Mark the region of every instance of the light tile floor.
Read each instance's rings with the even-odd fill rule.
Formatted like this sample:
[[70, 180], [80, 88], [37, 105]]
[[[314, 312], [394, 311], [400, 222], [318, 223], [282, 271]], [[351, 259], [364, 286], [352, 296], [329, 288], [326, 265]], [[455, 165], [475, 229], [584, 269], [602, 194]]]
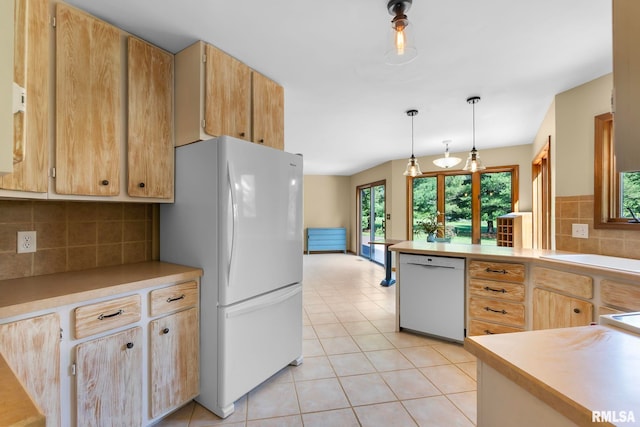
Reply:
[[304, 256], [303, 365], [287, 367], [239, 400], [234, 413], [223, 421], [193, 401], [156, 424], [162, 427], [200, 427], [221, 425], [242, 427], [351, 426], [428, 426], [433, 427], [474, 426], [476, 421], [476, 360], [461, 345], [413, 334], [395, 332], [395, 285], [387, 288], [379, 285], [384, 275], [383, 267], [356, 256], [340, 254], [315, 254]]

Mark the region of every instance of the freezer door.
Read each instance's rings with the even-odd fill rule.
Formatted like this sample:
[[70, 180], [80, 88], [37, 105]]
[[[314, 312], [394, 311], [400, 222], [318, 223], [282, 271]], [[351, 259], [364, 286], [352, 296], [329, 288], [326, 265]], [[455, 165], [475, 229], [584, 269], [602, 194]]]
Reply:
[[218, 169], [220, 230], [219, 304], [226, 306], [295, 283], [301, 282], [302, 274], [303, 235], [302, 230], [302, 157], [252, 143], [221, 137], [219, 144], [219, 164]]
[[296, 360], [301, 360], [302, 350], [302, 284], [298, 284], [228, 307], [219, 307], [219, 371], [220, 375], [219, 386], [219, 407], [225, 408], [290, 363]]

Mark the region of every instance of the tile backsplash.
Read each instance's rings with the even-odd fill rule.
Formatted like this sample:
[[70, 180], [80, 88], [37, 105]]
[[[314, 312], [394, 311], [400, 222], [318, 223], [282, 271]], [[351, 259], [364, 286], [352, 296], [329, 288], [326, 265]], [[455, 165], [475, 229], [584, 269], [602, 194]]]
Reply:
[[[572, 196], [556, 197], [556, 249], [575, 252], [596, 254], [629, 258], [640, 259], [640, 231], [628, 230], [594, 229], [594, 198], [591, 194], [584, 196]], [[572, 237], [572, 227], [573, 223], [588, 224], [588, 239], [576, 238]]]
[[[154, 244], [157, 234], [154, 230], [157, 226], [157, 205], [133, 203], [47, 201], [24, 201], [2, 200], [0, 204], [0, 280], [105, 266], [152, 260], [155, 255]], [[17, 231], [37, 231], [37, 249], [35, 253], [18, 254], [16, 250]]]

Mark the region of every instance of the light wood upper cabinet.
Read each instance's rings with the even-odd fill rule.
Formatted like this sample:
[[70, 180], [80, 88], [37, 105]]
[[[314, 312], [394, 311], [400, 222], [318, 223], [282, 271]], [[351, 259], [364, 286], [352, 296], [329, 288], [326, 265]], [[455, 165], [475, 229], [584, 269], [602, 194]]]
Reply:
[[122, 83], [120, 30], [92, 16], [59, 2], [57, 6], [56, 55], [56, 163], [55, 192], [62, 194], [113, 196], [119, 194], [120, 182], [120, 149], [122, 142]]
[[[14, 3], [11, 1], [0, 2], [0, 93], [7, 94], [11, 94], [13, 90], [14, 72]], [[10, 96], [3, 96], [0, 100], [0, 182], [1, 184], [2, 176], [13, 171], [13, 103], [13, 98]]]
[[176, 146], [223, 135], [227, 135], [281, 149], [284, 149], [284, 92], [282, 87], [251, 69], [246, 65], [215, 47], [200, 41], [188, 47], [176, 54], [175, 63], [176, 110], [175, 115], [176, 136], [175, 141]]
[[104, 425], [108, 421], [108, 425], [135, 426], [142, 426], [142, 360], [143, 350], [142, 329], [138, 327], [76, 345], [76, 413], [78, 426], [95, 426]]
[[174, 161], [173, 126], [173, 55], [137, 38], [128, 37], [128, 195], [136, 197], [172, 198], [173, 193]]
[[14, 81], [25, 89], [27, 102], [26, 111], [13, 114], [13, 159], [14, 163], [12, 173], [0, 178], [0, 188], [10, 190], [46, 193], [47, 183], [50, 101], [50, 59], [49, 38], [51, 34], [51, 27], [49, 21], [49, 2], [45, 0], [15, 0], [14, 45]]
[[47, 426], [54, 427], [61, 425], [60, 374], [60, 322], [58, 314], [53, 313], [36, 317], [0, 325], [0, 352], [33, 400], [46, 417]]
[[640, 3], [636, 0], [613, 0], [613, 69], [615, 110], [614, 114], [616, 167], [620, 171], [640, 171], [640, 120], [640, 106], [638, 102], [640, 95], [640, 43], [640, 27], [637, 22], [640, 17]]
[[250, 141], [251, 71], [248, 66], [213, 46], [206, 44], [205, 49], [206, 58], [205, 67], [205, 124], [204, 128], [206, 133], [214, 136], [227, 135]]
[[254, 71], [252, 73], [252, 97], [253, 105], [252, 118], [253, 142], [265, 145], [277, 149], [284, 150], [284, 91], [283, 87], [259, 73]]

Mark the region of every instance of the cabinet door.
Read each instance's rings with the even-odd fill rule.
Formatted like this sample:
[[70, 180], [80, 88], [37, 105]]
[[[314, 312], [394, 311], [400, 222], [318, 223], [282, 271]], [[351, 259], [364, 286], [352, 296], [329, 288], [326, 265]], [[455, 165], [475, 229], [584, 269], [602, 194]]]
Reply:
[[128, 195], [137, 197], [171, 198], [173, 191], [174, 152], [173, 145], [173, 55], [137, 38], [129, 37], [128, 42]]
[[253, 109], [252, 116], [253, 142], [265, 145], [276, 149], [284, 150], [284, 91], [283, 87], [259, 73], [253, 71], [252, 76]]
[[541, 289], [535, 288], [533, 296], [533, 330], [541, 329], [558, 328], [589, 325], [593, 318], [593, 305], [589, 302]]
[[205, 132], [210, 135], [215, 136], [227, 135], [250, 141], [251, 72], [248, 66], [211, 45], [206, 45], [205, 50], [206, 57], [205, 70]]
[[27, 111], [15, 113], [13, 117], [14, 135], [13, 153], [14, 158], [13, 173], [0, 178], [0, 188], [11, 190], [34, 192], [47, 192], [47, 180], [49, 132], [49, 95], [50, 91], [49, 76], [50, 61], [49, 38], [51, 32], [49, 22], [49, 2], [45, 0], [15, 0], [14, 69], [14, 81], [26, 90]]
[[142, 422], [142, 350], [143, 344], [141, 327], [137, 327], [80, 344], [76, 348], [76, 406], [78, 426], [100, 426], [104, 425], [123, 426], [140, 426]]
[[60, 323], [58, 315], [54, 313], [6, 324], [0, 326], [0, 351], [15, 374], [47, 419], [47, 426], [60, 426]]
[[183, 404], [194, 397], [199, 393], [199, 332], [198, 313], [196, 308], [191, 308], [150, 322], [151, 350], [150, 358], [151, 366], [151, 417], [155, 418], [160, 415]]
[[121, 96], [122, 80], [120, 30], [85, 13], [58, 2], [57, 10], [56, 65], [56, 193], [66, 194], [111, 196], [119, 194], [122, 106]]

